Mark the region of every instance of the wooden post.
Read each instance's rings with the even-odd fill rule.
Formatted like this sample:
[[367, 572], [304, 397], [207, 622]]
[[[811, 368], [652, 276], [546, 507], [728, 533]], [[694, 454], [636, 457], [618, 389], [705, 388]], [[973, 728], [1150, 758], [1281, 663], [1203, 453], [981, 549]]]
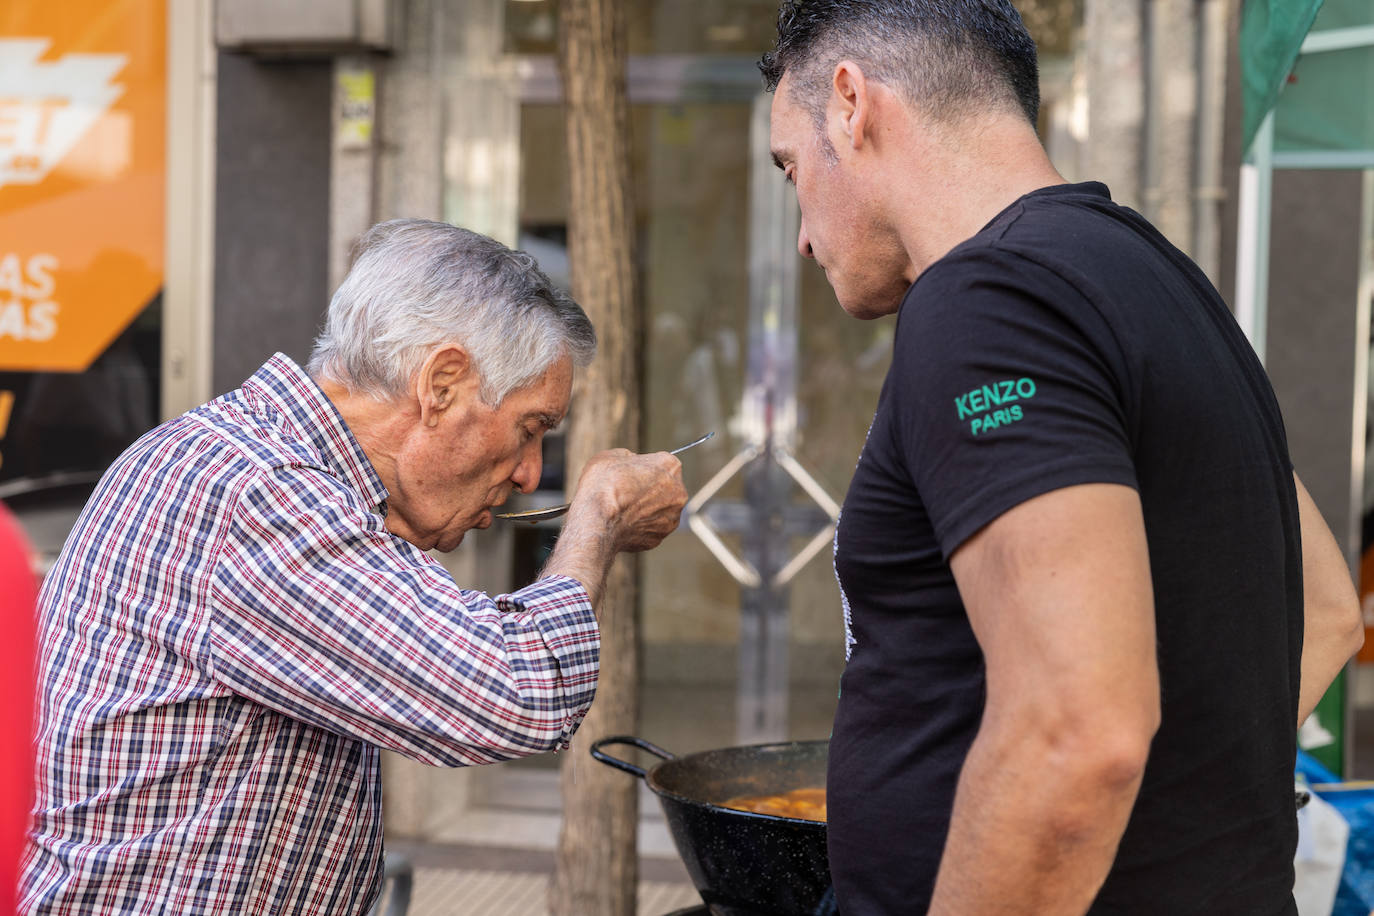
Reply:
[[[573, 294], [594, 322], [600, 343], [596, 361], [576, 382], [568, 444], [570, 485], [590, 455], [609, 447], [639, 448], [639, 380], [636, 357], [641, 330], [634, 253], [635, 230], [630, 177], [624, 12], [618, 0], [562, 0], [559, 31], [559, 67], [563, 87], [570, 175], [569, 255]], [[550, 894], [550, 911], [557, 916], [635, 916], [637, 877], [637, 780], [591, 760], [587, 747], [598, 737], [636, 731], [638, 710], [637, 563], [623, 555], [611, 570], [600, 611], [602, 637], [600, 678], [595, 702], [561, 763], [563, 818]]]

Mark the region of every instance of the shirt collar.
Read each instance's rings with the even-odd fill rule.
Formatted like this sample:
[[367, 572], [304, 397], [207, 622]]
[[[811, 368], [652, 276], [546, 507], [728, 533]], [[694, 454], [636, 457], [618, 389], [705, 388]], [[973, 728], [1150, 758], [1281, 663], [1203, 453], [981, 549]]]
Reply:
[[299, 365], [282, 353], [275, 353], [243, 386], [256, 394], [285, 416], [294, 433], [314, 446], [338, 474], [359, 491], [370, 506], [385, 516], [388, 491], [332, 401]]

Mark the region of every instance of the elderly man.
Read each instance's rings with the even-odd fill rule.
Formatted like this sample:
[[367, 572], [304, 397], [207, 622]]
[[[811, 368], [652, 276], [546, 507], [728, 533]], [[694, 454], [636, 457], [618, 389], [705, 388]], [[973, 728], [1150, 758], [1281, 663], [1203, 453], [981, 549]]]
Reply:
[[438, 766], [481, 764], [564, 747], [592, 701], [598, 670], [597, 602], [616, 553], [652, 548], [676, 527], [685, 498], [676, 458], [611, 450], [588, 462], [558, 543], [539, 582], [497, 599], [460, 587], [424, 550], [451, 550], [515, 490], [532, 491], [541, 475], [541, 440], [567, 412], [574, 369], [592, 358], [596, 341], [588, 318], [526, 256], [479, 235], [440, 223], [404, 219], [375, 227], [361, 242], [354, 267], [334, 297], [308, 372], [276, 355], [239, 389], [153, 430], [114, 463], [93, 494], [42, 591], [37, 802], [24, 871], [22, 909], [30, 913], [360, 913], [379, 891], [381, 860], [380, 747]]
[[800, 251], [823, 266], [843, 309], [860, 319], [898, 314], [892, 364], [844, 506], [835, 546], [850, 648], [830, 750], [828, 850], [843, 914], [1228, 914], [1262, 916], [1293, 913], [1295, 730], [1362, 639], [1358, 606], [1341, 552], [1291, 467], [1278, 406], [1260, 364], [1207, 277], [1137, 214], [1112, 202], [1102, 184], [1065, 185], [1036, 138], [1038, 91], [1035, 48], [1008, 0], [795, 0], [781, 11], [777, 49], [762, 64], [774, 96], [770, 143], [801, 204]]

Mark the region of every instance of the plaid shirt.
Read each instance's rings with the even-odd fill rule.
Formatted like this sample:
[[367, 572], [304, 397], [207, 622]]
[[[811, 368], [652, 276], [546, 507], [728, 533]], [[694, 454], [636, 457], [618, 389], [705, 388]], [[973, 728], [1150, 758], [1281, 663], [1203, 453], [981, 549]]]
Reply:
[[41, 670], [35, 817], [24, 861], [21, 911], [32, 913], [361, 913], [379, 892], [381, 867], [380, 746], [430, 764], [453, 766], [487, 763], [566, 746], [592, 700], [598, 672], [599, 634], [586, 591], [573, 579], [552, 577], [498, 600], [458, 587], [438, 562], [384, 528], [386, 490], [331, 402], [298, 366], [279, 353], [239, 389], [148, 433], [109, 468], [75, 526], [41, 594]]

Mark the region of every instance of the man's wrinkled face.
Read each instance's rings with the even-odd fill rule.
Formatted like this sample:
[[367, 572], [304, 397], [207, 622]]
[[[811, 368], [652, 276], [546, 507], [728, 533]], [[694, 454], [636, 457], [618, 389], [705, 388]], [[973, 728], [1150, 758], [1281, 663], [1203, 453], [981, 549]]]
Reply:
[[480, 382], [475, 378], [460, 388], [452, 405], [436, 414], [433, 425], [417, 429], [398, 456], [396, 485], [390, 499], [389, 529], [424, 549], [453, 550], [470, 528], [487, 528], [492, 522], [491, 507], [503, 505], [513, 489], [531, 493], [537, 486], [542, 472], [542, 443], [545, 433], [557, 426], [565, 415], [570, 400], [573, 371], [571, 360], [565, 356], [533, 383], [506, 396], [498, 407], [487, 406], [479, 397]]
[[770, 125], [770, 143], [774, 161], [795, 188], [801, 213], [798, 248], [803, 257], [813, 258], [825, 272], [841, 306], [852, 316], [866, 320], [895, 312], [910, 282], [901, 275], [907, 260], [895, 250], [895, 240], [878, 225], [877, 213], [867, 205], [866, 183], [855, 179], [855, 159], [845, 147], [843, 133], [834, 129], [833, 119], [828, 113], [825, 124], [818, 127], [811, 113], [794, 100], [787, 73], [774, 91]]

